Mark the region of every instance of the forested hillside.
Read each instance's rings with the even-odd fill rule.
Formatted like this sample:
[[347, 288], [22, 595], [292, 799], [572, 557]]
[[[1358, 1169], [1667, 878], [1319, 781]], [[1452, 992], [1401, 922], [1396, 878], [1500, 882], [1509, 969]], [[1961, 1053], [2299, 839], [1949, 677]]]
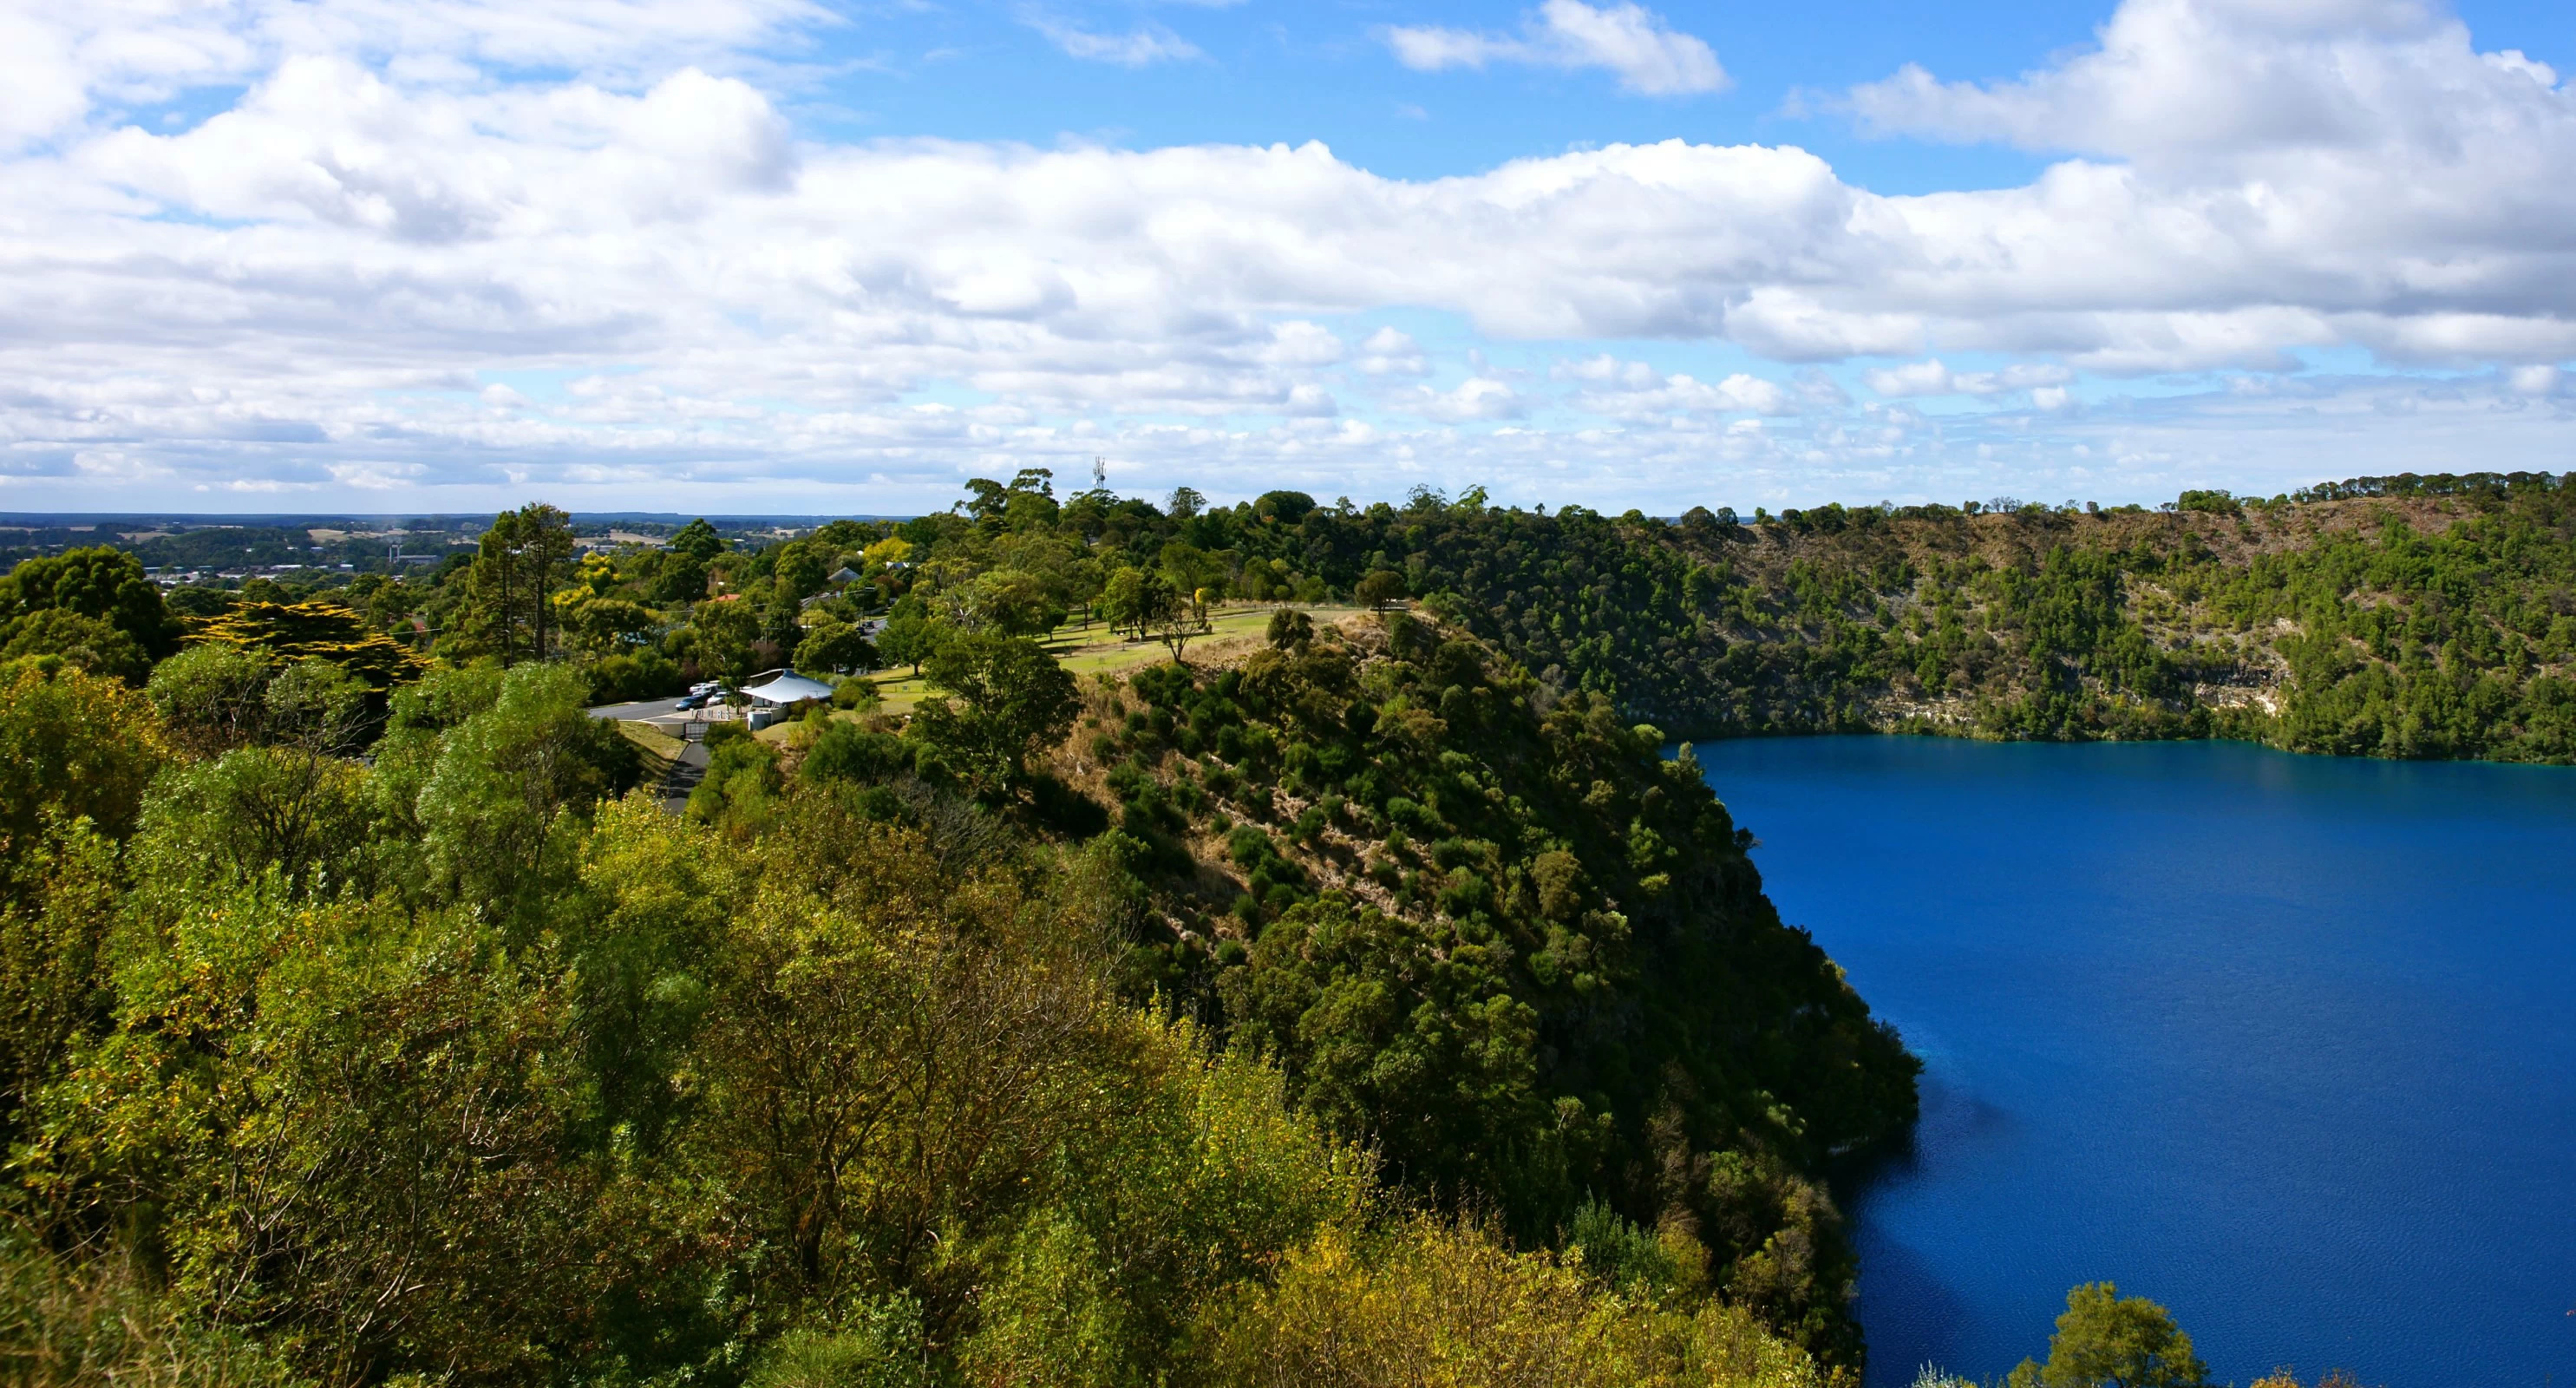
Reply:
[[[1830, 1158], [1902, 1136], [1914, 1115], [1913, 1062], [1812, 943], [1773, 914], [1732, 822], [1690, 764], [1598, 696], [1559, 696], [1466, 632], [1395, 609], [1324, 624], [1285, 609], [1249, 658], [1077, 680], [1025, 633], [1063, 619], [1044, 580], [972, 562], [977, 547], [1096, 563], [1068, 540], [945, 518], [912, 557], [900, 536], [852, 534], [935, 693], [903, 718], [876, 711], [862, 679], [774, 740], [728, 723], [685, 815], [651, 794], [652, 742], [585, 712], [606, 673], [672, 660], [662, 640], [580, 644], [652, 610], [636, 569], [687, 573], [690, 551], [573, 563], [557, 516], [532, 507], [463, 571], [426, 652], [323, 593], [232, 594], [210, 615], [174, 616], [131, 557], [95, 547], [21, 564], [3, 594], [14, 653], [0, 673], [0, 1364], [25, 1383], [878, 1384], [1805, 1384], [1847, 1381], [1862, 1353], [1847, 1307], [1854, 1266], [1823, 1176]], [[708, 555], [677, 648], [729, 674], [781, 647], [867, 664], [848, 591], [800, 604], [813, 549]], [[1100, 588], [1122, 620], [1185, 647], [1209, 593], [1117, 566]]]
[[[1901, 1137], [1914, 1118], [1913, 1062], [1806, 935], [1779, 923], [1730, 819], [1688, 755], [1665, 761], [1658, 729], [1628, 723], [1600, 696], [1556, 698], [1484, 644], [1396, 613], [1322, 626], [1286, 610], [1264, 648], [1232, 667], [1161, 665], [1080, 688], [1081, 721], [1036, 776], [1089, 794], [1057, 804], [1056, 820], [1120, 866], [1124, 888], [1119, 975], [1130, 999], [1159, 998], [1280, 1067], [1290, 1100], [1334, 1134], [1373, 1149], [1389, 1184], [1435, 1206], [1483, 1208], [1527, 1246], [1623, 1219], [1661, 1232], [1672, 1276], [1707, 1282], [1837, 1361], [1858, 1357], [1846, 1307], [1853, 1266], [1822, 1177], [1829, 1157]], [[957, 763], [952, 735], [918, 717], [902, 739], [884, 718], [812, 724], [781, 759], [738, 739], [699, 792], [702, 815], [752, 833], [790, 817], [782, 760], [798, 786], [842, 786], [891, 812]]]
[[[1904, 1137], [1917, 1065], [1807, 936], [1783, 924], [1681, 737], [1867, 727], [2026, 737], [2248, 735], [2306, 750], [2569, 760], [2576, 488], [2552, 478], [2395, 479], [2259, 503], [2195, 493], [2168, 510], [1926, 507], [1655, 519], [1511, 510], [1419, 492], [1402, 506], [1057, 496], [1031, 471], [940, 514], [736, 545], [707, 526], [582, 554], [561, 511], [523, 507], [429, 575], [161, 591], [131, 554], [96, 546], [25, 561], [0, 586], [0, 1363], [28, 1383], [376, 1384], [1794, 1384], [1844, 1381], [1862, 1362], [1832, 1165]], [[791, 664], [838, 686], [786, 728], [721, 727], [682, 815], [651, 792], [669, 747], [584, 709]], [[1080, 612], [1137, 641], [1121, 665], [1077, 676], [1040, 641]], [[1227, 605], [1268, 604], [1261, 637], [1204, 644]], [[919, 671], [923, 696], [890, 705], [864, 671]], [[2148, 1315], [2102, 1291], [2083, 1317]]]
[[[1825, 1144], [1884, 1134], [1910, 1111], [1910, 1066], [1813, 947], [1772, 921], [1715, 803], [1616, 721], [1565, 714], [1531, 771], [1666, 826], [1670, 849], [1632, 864], [1587, 827], [1498, 886], [1526, 900], [1378, 915], [1237, 836], [1286, 889], [1217, 916], [1218, 886], [1175, 864], [1163, 829], [1127, 833], [1029, 764], [1048, 744], [920, 720], [901, 738], [822, 716], [784, 774], [762, 742], [707, 813], [675, 817], [639, 794], [634, 745], [582, 711], [580, 679], [562, 664], [435, 668], [384, 696], [317, 655], [282, 663], [210, 641], [163, 662], [141, 690], [52, 659], [16, 663], [0, 681], [7, 876], [0, 884], [0, 1120], [10, 1152], [0, 1233], [0, 1357], [15, 1383], [1503, 1383], [1815, 1384], [1852, 1355], [1829, 1204], [1800, 1173]], [[1709, 970], [1717, 998], [1641, 986], [1636, 959]], [[1296, 824], [1296, 800], [1252, 789], [1271, 763], [1247, 748], [1234, 791]], [[950, 769], [999, 746], [1000, 779], [983, 784]], [[1513, 961], [1542, 919], [1555, 963]], [[1197, 1002], [1151, 991], [1157, 953]], [[1688, 910], [1676, 899], [1722, 882], [1724, 911]], [[1011, 718], [959, 688], [957, 720]], [[1625, 1062], [1562, 1048], [1614, 1036]], [[1158, 909], [1191, 901], [1187, 938]], [[1440, 801], [1486, 833], [1503, 821]], [[1540, 845], [1482, 843], [1485, 862]]]
[[2372, 479], [2263, 503], [2201, 492], [2164, 511], [2024, 508], [1986, 515], [1935, 507], [1792, 513], [1749, 527], [1694, 516], [1663, 539], [1700, 563], [1722, 592], [1694, 646], [1712, 673], [1695, 705], [1688, 677], [1664, 676], [1676, 722], [1717, 732], [1866, 728], [2042, 738], [2240, 736], [2306, 752], [2570, 762], [2576, 747], [2576, 481], [2519, 475], [2509, 478]]

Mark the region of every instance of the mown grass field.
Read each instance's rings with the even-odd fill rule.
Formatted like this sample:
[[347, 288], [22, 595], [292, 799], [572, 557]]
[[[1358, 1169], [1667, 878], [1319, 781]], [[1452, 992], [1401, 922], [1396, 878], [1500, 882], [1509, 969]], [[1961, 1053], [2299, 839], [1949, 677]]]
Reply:
[[[1058, 628], [1043, 645], [1067, 669], [1079, 677], [1121, 672], [1169, 660], [1169, 650], [1158, 641], [1128, 641], [1098, 621], [1081, 621]], [[1310, 612], [1321, 622], [1361, 610], [1347, 605], [1267, 604], [1229, 604], [1211, 613], [1211, 631], [1190, 641], [1183, 655], [1191, 662], [1239, 654], [1244, 646], [1262, 640], [1270, 615], [1288, 605]], [[875, 676], [884, 713], [907, 714], [928, 691], [922, 679], [898, 668]]]

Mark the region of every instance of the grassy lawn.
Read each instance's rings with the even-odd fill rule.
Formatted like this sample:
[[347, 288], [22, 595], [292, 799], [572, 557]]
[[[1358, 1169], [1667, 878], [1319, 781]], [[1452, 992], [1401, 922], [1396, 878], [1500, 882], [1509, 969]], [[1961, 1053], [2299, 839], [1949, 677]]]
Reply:
[[620, 720], [614, 724], [620, 733], [644, 751], [646, 759], [645, 780], [647, 784], [658, 784], [676, 759], [683, 744], [679, 738], [644, 722]]
[[[1079, 676], [1125, 671], [1169, 660], [1169, 652], [1159, 641], [1127, 641], [1101, 623], [1082, 620], [1057, 629], [1044, 644], [1066, 669]], [[1261, 640], [1276, 604], [1233, 604], [1211, 611], [1211, 631], [1190, 641], [1184, 657], [1238, 653], [1244, 644]], [[899, 669], [874, 677], [886, 713], [908, 713], [928, 691], [920, 679]], [[1297, 605], [1324, 621], [1360, 610], [1353, 606]]]

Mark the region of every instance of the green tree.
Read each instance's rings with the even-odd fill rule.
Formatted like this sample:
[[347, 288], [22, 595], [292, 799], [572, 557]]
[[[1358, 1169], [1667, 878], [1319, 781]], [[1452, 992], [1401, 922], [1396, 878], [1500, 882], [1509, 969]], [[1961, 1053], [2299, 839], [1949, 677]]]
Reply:
[[786, 545], [779, 553], [772, 574], [780, 592], [792, 600], [799, 601], [823, 590], [828, 569], [826, 556], [803, 542]]
[[363, 894], [376, 886], [374, 866], [380, 851], [394, 846], [378, 816], [379, 804], [364, 768], [354, 761], [292, 747], [239, 746], [217, 758], [176, 766], [155, 782], [137, 843], [137, 857], [157, 883], [245, 884], [274, 868], [283, 884], [296, 888], [317, 885], [317, 875], [328, 878], [332, 889], [353, 885]]
[[0, 668], [0, 856], [16, 845], [35, 843], [49, 812], [67, 821], [87, 819], [108, 837], [121, 838], [133, 831], [148, 784], [172, 755], [154, 705], [140, 691], [69, 668], [50, 670], [29, 662]]
[[1362, 577], [1353, 589], [1354, 600], [1373, 608], [1387, 607], [1401, 601], [1409, 595], [1407, 584], [1402, 574], [1390, 569], [1379, 569], [1370, 572]]
[[1315, 627], [1311, 616], [1302, 610], [1284, 609], [1273, 613], [1266, 626], [1266, 639], [1274, 649], [1282, 651], [1300, 651], [1310, 646], [1315, 638]]
[[958, 623], [1006, 636], [1042, 637], [1064, 622], [1067, 613], [1039, 577], [1016, 570], [994, 570], [978, 576], [957, 593]]
[[704, 561], [689, 553], [674, 550], [665, 552], [650, 591], [654, 600], [666, 603], [695, 603], [707, 597], [709, 572]]
[[1154, 614], [1145, 624], [1145, 633], [1166, 646], [1176, 664], [1182, 661], [1186, 644], [1212, 629], [1207, 612], [1212, 590], [1203, 587], [1194, 593], [1173, 592], [1169, 603], [1158, 603]]
[[1174, 596], [1170, 583], [1158, 573], [1129, 566], [1120, 566], [1107, 575], [1099, 601], [1102, 618], [1115, 630], [1142, 635], [1149, 623], [1171, 606]]
[[557, 665], [514, 668], [500, 683], [493, 703], [447, 732], [438, 742], [435, 762], [416, 804], [433, 878], [452, 898], [505, 906], [534, 898], [552, 886], [577, 836], [578, 818], [602, 797], [624, 792], [640, 776], [639, 753], [610, 724], [586, 715], [587, 682], [569, 667]]
[[666, 552], [689, 556], [702, 567], [727, 550], [728, 546], [712, 525], [703, 518], [697, 518], [679, 529], [664, 543]]
[[256, 650], [209, 641], [189, 648], [161, 663], [153, 671], [147, 690], [173, 737], [195, 754], [211, 756], [258, 740], [266, 727], [266, 686], [275, 669], [274, 663]]
[[1171, 585], [1185, 599], [1203, 589], [1223, 589], [1229, 578], [1226, 561], [1220, 557], [1187, 542], [1175, 540], [1163, 544], [1158, 555], [1158, 566]]
[[662, 628], [661, 618], [650, 608], [628, 598], [590, 594], [578, 590], [560, 596], [557, 602], [557, 627], [568, 644], [593, 660], [632, 652], [648, 644]]
[[796, 649], [793, 664], [801, 671], [820, 674], [863, 671], [874, 668], [879, 657], [877, 648], [854, 625], [844, 622], [824, 622], [810, 628]]
[[473, 641], [508, 665], [519, 659], [550, 660], [560, 634], [555, 628], [553, 594], [566, 574], [576, 544], [568, 514], [545, 503], [532, 503], [517, 510], [500, 514], [482, 536], [470, 572], [466, 629]]
[[21, 1114], [42, 1087], [56, 1077], [77, 1039], [102, 1032], [110, 1020], [108, 941], [123, 904], [115, 848], [87, 819], [69, 819], [57, 812], [46, 814], [32, 840], [13, 836], [6, 844], [6, 872], [0, 872], [0, 1140], [14, 1142], [25, 1135]]
[[104, 619], [60, 607], [30, 612], [0, 628], [0, 661], [37, 657], [56, 657], [92, 674], [140, 685], [147, 677], [152, 664], [141, 646], [126, 632]]
[[563, 999], [549, 978], [493, 963], [503, 943], [471, 910], [416, 919], [384, 903], [295, 904], [254, 888], [202, 895], [155, 946], [119, 960], [117, 1026], [52, 1098], [26, 1168], [34, 1186], [89, 1229], [131, 1229], [167, 1252], [169, 1285], [206, 1320], [259, 1328], [328, 1382], [381, 1380], [390, 1366], [427, 1367], [456, 1382], [524, 1382], [591, 1317], [593, 1252], [580, 1222], [596, 1191], [587, 1166], [566, 1160], [565, 1125], [576, 1106], [551, 1058], [562, 1044]]
[[2082, 1284], [2069, 1290], [2066, 1310], [2057, 1320], [2046, 1366], [2027, 1359], [2007, 1377], [2008, 1388], [2202, 1388], [2207, 1383], [2205, 1365], [2195, 1356], [2189, 1335], [2178, 1328], [2167, 1309], [2144, 1297], [2120, 1297], [2112, 1282]]
[[761, 828], [783, 784], [776, 750], [752, 735], [743, 723], [713, 724], [708, 731], [709, 762], [703, 778], [687, 797], [686, 812], [695, 821], [746, 832]]
[[144, 574], [142, 563], [134, 555], [106, 546], [94, 546], [22, 561], [0, 583], [0, 646], [16, 641], [15, 625], [37, 612], [60, 611], [105, 622], [129, 638], [149, 662], [165, 658], [176, 649], [181, 626], [170, 614], [158, 587]]
[[927, 683], [949, 697], [928, 699], [917, 709], [913, 720], [921, 735], [982, 790], [995, 792], [1022, 779], [1028, 755], [1064, 737], [1079, 707], [1074, 678], [1031, 639], [961, 631], [945, 643], [924, 662]]
[[801, 604], [791, 596], [785, 584], [768, 584], [768, 599], [760, 608], [761, 640], [785, 657], [791, 657], [803, 636]]
[[916, 675], [953, 631], [947, 625], [917, 613], [899, 613], [888, 620], [880, 632], [875, 646], [884, 658], [895, 663], [909, 665]]
[[760, 617], [748, 601], [740, 598], [713, 599], [699, 605], [694, 616], [701, 670], [735, 688], [755, 674], [757, 646], [763, 635]]

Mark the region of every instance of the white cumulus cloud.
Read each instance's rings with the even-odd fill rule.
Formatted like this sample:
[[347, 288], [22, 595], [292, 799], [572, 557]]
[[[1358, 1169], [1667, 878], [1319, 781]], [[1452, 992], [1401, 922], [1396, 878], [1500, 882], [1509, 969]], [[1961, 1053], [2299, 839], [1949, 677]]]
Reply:
[[[316, 497], [363, 486], [714, 496], [757, 482], [881, 490], [880, 510], [943, 500], [962, 472], [1115, 453], [1137, 472], [1204, 468], [1337, 492], [1543, 477], [1585, 499], [1700, 485], [1711, 459], [1810, 498], [1833, 476], [1861, 495], [1977, 494], [1943, 469], [2001, 468], [1982, 489], [2079, 495], [2105, 477], [2158, 486], [2205, 468], [2394, 473], [2567, 457], [2576, 333], [2576, 98], [2554, 73], [2517, 55], [2481, 52], [2456, 20], [2401, 4], [2316, 0], [2127, 0], [2092, 48], [2011, 82], [1968, 86], [1905, 73], [1851, 98], [1881, 128], [2068, 152], [2025, 186], [1889, 197], [1851, 184], [1806, 150], [1668, 142], [1560, 152], [1445, 177], [1388, 178], [1316, 144], [1122, 149], [917, 139], [843, 143], [797, 138], [782, 113], [781, 37], [838, 20], [787, 0], [613, 0], [553, 9], [468, 0], [244, 0], [204, 7], [110, 1], [11, 13], [1, 47], [0, 209], [0, 497], [102, 501], [251, 483]], [[1469, 356], [1469, 375], [1401, 329], [1346, 327], [1398, 313], [1564, 354], [1542, 386]], [[1725, 341], [1756, 359], [1745, 370], [1671, 375], [1588, 344]], [[1641, 10], [1567, 3], [1496, 44], [1570, 44], [1592, 18], [1681, 39]], [[2456, 373], [2441, 387], [2288, 373], [2316, 348]], [[2251, 383], [2123, 405], [2106, 377], [2219, 370]], [[1861, 377], [1878, 396], [1983, 402], [1936, 418], [1851, 398], [1817, 362], [1898, 361]], [[189, 90], [215, 110], [193, 127], [143, 129], [113, 110]], [[2198, 84], [2169, 96], [2139, 71]]]
[[2061, 387], [2073, 378], [2071, 369], [2051, 363], [2016, 363], [1996, 371], [1955, 373], [1936, 358], [1927, 361], [1865, 371], [1864, 379], [1873, 391], [1884, 397], [1964, 395], [1983, 397], [2018, 391]]
[[1199, 48], [1161, 25], [1149, 25], [1121, 34], [1098, 33], [1034, 10], [1024, 15], [1024, 20], [1069, 57], [1136, 68], [1159, 62], [1196, 59], [1206, 56]]
[[1574, 399], [1579, 408], [1605, 416], [1633, 420], [1659, 417], [1679, 413], [1751, 413], [1774, 416], [1798, 412], [1802, 399], [1791, 387], [1748, 373], [1734, 373], [1714, 383], [1701, 381], [1688, 374], [1663, 374], [1646, 363], [1602, 355], [1558, 363], [1549, 373], [1556, 379], [1582, 383]]
[[1354, 362], [1358, 369], [1370, 376], [1420, 376], [1429, 374], [1428, 357], [1410, 335], [1391, 327], [1382, 327], [1360, 343], [1361, 356]]
[[1505, 381], [1487, 377], [1470, 377], [1449, 391], [1437, 391], [1427, 387], [1416, 387], [1405, 406], [1406, 412], [1450, 423], [1516, 419], [1525, 413], [1525, 403]]
[[1569, 69], [1604, 70], [1616, 75], [1622, 88], [1636, 94], [1666, 96], [1723, 92], [1731, 82], [1711, 47], [1703, 39], [1672, 29], [1663, 17], [1630, 0], [1596, 7], [1579, 0], [1548, 0], [1525, 18], [1519, 33], [1502, 35], [1436, 26], [1399, 26], [1384, 30], [1384, 38], [1400, 62], [1419, 71], [1513, 63]]

